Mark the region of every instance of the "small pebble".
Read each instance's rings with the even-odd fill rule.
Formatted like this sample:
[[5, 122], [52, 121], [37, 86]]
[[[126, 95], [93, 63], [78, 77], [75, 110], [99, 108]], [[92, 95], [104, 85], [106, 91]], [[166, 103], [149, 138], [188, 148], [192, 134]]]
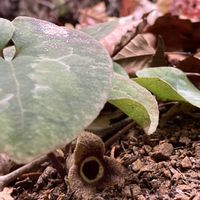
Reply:
[[192, 164], [189, 158], [186, 156], [181, 162], [180, 164], [183, 169], [188, 169], [192, 168]]

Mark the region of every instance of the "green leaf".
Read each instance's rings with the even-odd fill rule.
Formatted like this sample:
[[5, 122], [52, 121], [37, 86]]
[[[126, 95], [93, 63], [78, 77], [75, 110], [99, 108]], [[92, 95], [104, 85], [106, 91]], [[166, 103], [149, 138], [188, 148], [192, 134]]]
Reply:
[[125, 113], [130, 117], [135, 120], [138, 124], [142, 126], [147, 134], [151, 134], [155, 131], [158, 124], [158, 118], [159, 114], [157, 102], [156, 101], [149, 91], [142, 87], [138, 84], [130, 79], [116, 73], [114, 73], [113, 81], [112, 86], [112, 90], [110, 95], [109, 102], [117, 107]]
[[197, 89], [188, 79], [185, 74], [185, 73], [178, 69], [170, 67], [159, 67], [157, 68], [147, 68], [140, 71], [136, 73], [139, 78], [134, 79], [135, 81], [152, 92], [154, 94], [155, 94], [158, 99], [164, 101], [184, 101], [189, 103], [195, 106], [200, 108], [200, 90]]
[[128, 78], [129, 78], [128, 74], [127, 73], [124, 69], [125, 68], [121, 67], [122, 66], [117, 63], [113, 62], [113, 68], [114, 72], [115, 72]]
[[110, 33], [118, 26], [119, 22], [119, 20], [114, 20], [112, 21], [101, 23], [91, 26], [81, 29], [81, 31], [85, 32], [86, 33], [91, 36], [97, 40], [100, 40], [106, 36]]
[[18, 17], [13, 22], [15, 29], [12, 39], [15, 45], [17, 54], [12, 61], [0, 60], [0, 128], [0, 150], [9, 154], [19, 161], [27, 161], [40, 154], [45, 153], [59, 146], [68, 142], [77, 136], [83, 128], [90, 124], [93, 120], [97, 116], [107, 100], [111, 85], [112, 73], [112, 61], [107, 53], [96, 40], [79, 31], [66, 29], [45, 21], [27, 17]]
[[1, 51], [10, 40], [11, 39], [14, 32], [14, 27], [11, 22], [5, 19], [1, 18], [0, 19], [0, 37], [1, 35], [0, 40], [0, 49]]

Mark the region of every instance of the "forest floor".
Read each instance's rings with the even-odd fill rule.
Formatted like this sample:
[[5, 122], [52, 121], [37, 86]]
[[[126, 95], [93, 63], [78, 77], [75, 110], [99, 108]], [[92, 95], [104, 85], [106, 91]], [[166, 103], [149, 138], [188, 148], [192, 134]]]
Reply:
[[[122, 200], [134, 199], [139, 200], [164, 200], [172, 199], [181, 200], [200, 200], [200, 124], [199, 120], [185, 115], [173, 117], [164, 127], [158, 129], [155, 134], [148, 136], [138, 127], [130, 128], [126, 134], [122, 136], [123, 137], [110, 147], [106, 154], [108, 155], [112, 154], [124, 166], [128, 169], [127, 177], [125, 179], [125, 183], [122, 185], [115, 184], [115, 185], [97, 193], [94, 199], [103, 200], [103, 199]], [[42, 165], [36, 172], [32, 172], [22, 175], [13, 185], [13, 190], [12, 194], [15, 200], [40, 200], [44, 199], [53, 200], [59, 200], [76, 199], [59, 176], [54, 168], [47, 162]]]

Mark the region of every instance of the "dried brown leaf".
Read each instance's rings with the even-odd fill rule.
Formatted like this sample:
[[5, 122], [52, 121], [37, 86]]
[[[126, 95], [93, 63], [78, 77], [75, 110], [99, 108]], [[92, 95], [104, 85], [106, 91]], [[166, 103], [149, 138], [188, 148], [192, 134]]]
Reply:
[[141, 20], [133, 20], [132, 16], [130, 16], [128, 17], [120, 18], [119, 21], [118, 25], [114, 28], [112, 32], [111, 32], [103, 38], [100, 41], [102, 45], [106, 48], [110, 55], [114, 55], [113, 54], [115, 51], [116, 46], [120, 44], [122, 39], [124, 39], [125, 35], [129, 32], [132, 32], [131, 36], [136, 34], [136, 29], [139, 24], [140, 24]]
[[168, 62], [172, 64], [170, 65], [176, 65], [181, 61], [188, 57], [188, 54], [183, 52], [165, 52], [165, 53], [167, 56]]
[[6, 187], [5, 187], [3, 191], [1, 192], [0, 193], [0, 200], [14, 200], [11, 196], [12, 190], [14, 189]]
[[171, 14], [167, 14], [165, 15], [160, 17], [156, 19], [155, 23], [147, 28], [146, 32], [150, 32], [155, 34], [156, 35], [161, 35], [163, 38], [166, 46], [166, 50], [169, 51], [186, 51], [195, 52], [198, 47], [199, 49], [200, 43], [200, 22], [198, 22], [194, 23], [187, 19], [182, 19], [181, 20], [179, 16], [172, 16]]
[[93, 25], [99, 23], [106, 22], [108, 19], [108, 17], [106, 13], [106, 7], [104, 2], [101, 2], [95, 5], [95, 6], [90, 8], [90, 7], [85, 8], [80, 10], [80, 15], [78, 20], [80, 24], [83, 28], [83, 26]]
[[154, 67], [167, 66], [168, 64], [168, 62], [167, 62], [164, 50], [165, 50], [164, 42], [162, 38], [162, 37], [159, 36], [158, 39], [157, 46], [155, 54], [152, 59], [151, 65], [149, 66]]
[[139, 34], [127, 44], [113, 59], [116, 61], [128, 58], [134, 58], [140, 56], [152, 56], [155, 52], [154, 48], [150, 46], [146, 39], [145, 38], [142, 34]]
[[156, 3], [157, 8], [160, 12], [164, 13], [164, 14], [169, 12], [171, 7], [172, 0], [158, 0]]
[[192, 0], [188, 1], [184, 0], [176, 0], [171, 2], [171, 6], [170, 12], [175, 15], [179, 15], [181, 18], [185, 18], [190, 19], [194, 22], [200, 21], [200, 4], [199, 0]]
[[120, 16], [127, 16], [131, 14], [132, 14], [132, 13], [135, 9], [137, 5], [138, 7], [138, 1], [136, 0], [128, 0], [130, 1], [125, 0], [121, 0], [120, 11]]
[[183, 71], [186, 72], [188, 77], [193, 83], [195, 85], [199, 88], [200, 88], [200, 58], [195, 56], [190, 56], [188, 57], [177, 64], [177, 67]]
[[139, 69], [141, 69], [145, 67], [146, 65], [150, 63], [155, 53], [155, 49], [152, 47], [152, 43], [154, 39], [155, 40], [154, 36], [152, 34], [147, 41], [147, 36], [145, 39], [145, 35], [141, 34], [139, 34], [135, 37], [115, 56], [114, 57], [113, 59], [124, 67], [128, 72], [132, 74], [133, 73]]

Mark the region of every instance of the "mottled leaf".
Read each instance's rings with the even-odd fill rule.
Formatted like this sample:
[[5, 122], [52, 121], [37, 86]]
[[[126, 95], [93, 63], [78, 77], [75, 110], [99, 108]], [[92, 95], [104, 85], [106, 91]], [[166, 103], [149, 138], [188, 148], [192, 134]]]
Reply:
[[1, 35], [0, 40], [0, 49], [1, 51], [10, 40], [12, 37], [14, 31], [14, 27], [11, 22], [5, 19], [1, 18], [0, 19], [0, 37]]
[[115, 72], [128, 78], [129, 78], [129, 77], [127, 73], [124, 69], [125, 68], [121, 67], [118, 63], [113, 62], [113, 68], [114, 72]]
[[66, 29], [44, 21], [26, 17], [18, 17], [13, 22], [15, 29], [14, 35], [12, 39], [15, 45], [17, 54], [12, 61], [0, 60], [0, 128], [0, 151], [8, 153], [16, 159], [20, 161], [27, 161], [40, 154], [48, 152], [58, 146], [66, 143], [77, 136], [81, 130], [93, 121], [101, 110], [107, 100], [109, 91], [111, 86], [112, 70], [112, 63], [110, 57], [96, 40], [79, 31]]
[[115, 73], [113, 78], [112, 89], [109, 100], [109, 102], [117, 107], [133, 119], [141, 126], [142, 126], [147, 134], [151, 134], [155, 131], [158, 124], [158, 117], [159, 113], [157, 103], [155, 99], [151, 94], [149, 91], [142, 87], [138, 84], [130, 79], [119, 74]]
[[136, 73], [139, 78], [134, 79], [135, 81], [152, 92], [154, 94], [155, 94], [158, 99], [164, 101], [180, 101], [187, 102], [195, 106], [200, 108], [200, 90], [197, 89], [189, 80], [186, 76], [185, 73], [178, 69], [170, 67], [159, 67], [157, 68], [147, 68], [140, 71]]

